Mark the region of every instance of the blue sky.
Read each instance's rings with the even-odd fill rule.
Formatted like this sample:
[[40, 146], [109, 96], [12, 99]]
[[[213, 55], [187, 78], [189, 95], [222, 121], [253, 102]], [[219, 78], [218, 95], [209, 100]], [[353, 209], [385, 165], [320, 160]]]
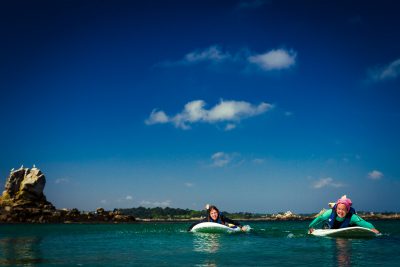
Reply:
[[202, 209], [207, 202], [228, 211], [273, 212], [290, 210], [294, 212], [316, 212], [345, 193], [352, 199], [356, 210], [399, 211], [400, 169], [400, 105], [400, 39], [397, 1], [85, 1], [56, 1], [9, 1], [1, 3], [0, 14], [0, 125], [0, 181], [3, 185], [11, 168], [37, 166], [45, 173], [47, 180], [45, 195], [58, 208], [78, 208], [84, 210], [154, 206]]

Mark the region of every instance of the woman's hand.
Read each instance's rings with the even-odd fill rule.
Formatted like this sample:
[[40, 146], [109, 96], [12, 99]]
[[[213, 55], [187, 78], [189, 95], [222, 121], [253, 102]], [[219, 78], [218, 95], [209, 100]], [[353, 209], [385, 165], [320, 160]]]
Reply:
[[372, 229], [371, 229], [374, 233], [379, 234], [381, 233], [376, 229], [374, 228]]
[[311, 234], [314, 230], [314, 228], [309, 228], [309, 229], [308, 233]]

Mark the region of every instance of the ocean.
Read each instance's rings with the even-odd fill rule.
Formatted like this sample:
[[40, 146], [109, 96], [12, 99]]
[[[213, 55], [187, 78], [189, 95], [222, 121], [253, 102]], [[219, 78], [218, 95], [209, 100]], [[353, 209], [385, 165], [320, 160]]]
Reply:
[[145, 223], [123, 224], [36, 224], [0, 225], [0, 266], [7, 266], [281, 266], [399, 266], [400, 262], [400, 221], [371, 221], [383, 234], [373, 239], [337, 239], [317, 237], [307, 235], [308, 221], [252, 222], [241, 222], [252, 227], [250, 233], [216, 234], [191, 233], [186, 231], [190, 223]]

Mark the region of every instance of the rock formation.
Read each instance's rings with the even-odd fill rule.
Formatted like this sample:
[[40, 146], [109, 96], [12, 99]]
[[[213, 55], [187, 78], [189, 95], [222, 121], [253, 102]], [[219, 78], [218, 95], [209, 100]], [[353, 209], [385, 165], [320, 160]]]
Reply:
[[131, 222], [135, 221], [135, 217], [128, 215], [122, 215], [117, 209], [112, 212], [107, 212], [102, 208], [98, 208], [95, 213], [91, 212], [83, 213], [76, 209], [67, 209], [57, 210], [51, 203], [47, 201], [43, 192], [46, 181], [44, 174], [37, 167], [29, 168], [24, 168], [22, 167], [17, 170], [12, 169], [9, 176], [6, 181], [5, 189], [0, 199], [0, 222], [13, 223], [80, 223], [84, 222], [87, 223], [110, 222], [114, 223], [123, 222]]
[[55, 210], [54, 206], [49, 202], [47, 201], [45, 196], [43, 192], [45, 186], [46, 180], [44, 174], [38, 169], [34, 167], [33, 169], [25, 168], [21, 168], [17, 170], [12, 170], [9, 176], [6, 181], [5, 188], [4, 192], [0, 198], [0, 204], [3, 208], [7, 207], [14, 208], [35, 208]]
[[302, 218], [300, 216], [295, 214], [290, 211], [287, 211], [283, 214], [278, 214], [271, 217], [273, 217], [277, 220], [294, 220]]

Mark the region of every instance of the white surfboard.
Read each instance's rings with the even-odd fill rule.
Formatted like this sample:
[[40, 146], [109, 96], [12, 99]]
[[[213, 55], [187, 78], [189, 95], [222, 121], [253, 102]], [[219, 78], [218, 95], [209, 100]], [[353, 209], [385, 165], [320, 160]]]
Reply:
[[191, 230], [191, 232], [210, 233], [228, 233], [239, 232], [242, 230], [238, 227], [229, 227], [218, 223], [210, 222], [203, 222], [194, 226]]
[[361, 227], [345, 227], [347, 228], [333, 229], [318, 229], [314, 230], [311, 234], [315, 236], [339, 237], [348, 238], [359, 238], [374, 237], [378, 235], [371, 230], [367, 228]]

